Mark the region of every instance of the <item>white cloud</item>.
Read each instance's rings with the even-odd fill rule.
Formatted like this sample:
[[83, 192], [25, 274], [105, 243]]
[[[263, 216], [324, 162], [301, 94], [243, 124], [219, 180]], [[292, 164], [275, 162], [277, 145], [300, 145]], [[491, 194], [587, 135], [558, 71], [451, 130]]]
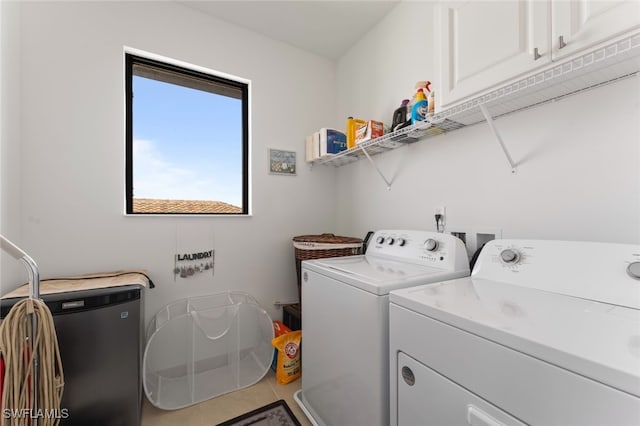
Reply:
[[239, 194], [233, 194], [233, 198], [223, 195], [229, 193], [229, 187], [222, 182], [218, 185], [214, 180], [214, 176], [210, 175], [182, 166], [164, 158], [153, 141], [136, 139], [133, 143], [134, 168], [133, 172], [134, 186], [134, 197], [139, 198], [173, 199], [208, 200], [224, 201], [240, 206]]

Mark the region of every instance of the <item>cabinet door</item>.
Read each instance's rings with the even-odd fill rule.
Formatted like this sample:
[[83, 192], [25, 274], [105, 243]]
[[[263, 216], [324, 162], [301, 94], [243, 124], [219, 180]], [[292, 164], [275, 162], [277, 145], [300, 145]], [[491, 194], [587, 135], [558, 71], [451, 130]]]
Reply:
[[[549, 17], [550, 3], [546, 1], [532, 0], [519, 0], [517, 1], [486, 1], [444, 2], [438, 6], [440, 55], [441, 71], [440, 106], [450, 105], [491, 87], [550, 62]], [[540, 57], [536, 59], [533, 52], [536, 48]]]
[[[559, 59], [605, 41], [634, 29], [640, 28], [640, 0], [628, 0], [624, 1], [616, 0], [595, 1], [591, 0], [553, 0], [552, 5], [552, 55], [554, 60]], [[566, 44], [561, 49], [560, 36]]]

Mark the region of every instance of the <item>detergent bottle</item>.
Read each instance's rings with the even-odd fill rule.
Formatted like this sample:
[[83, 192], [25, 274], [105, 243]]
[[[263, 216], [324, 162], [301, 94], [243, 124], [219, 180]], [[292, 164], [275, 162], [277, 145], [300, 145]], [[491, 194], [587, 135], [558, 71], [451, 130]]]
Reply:
[[430, 116], [434, 115], [435, 111], [435, 91], [430, 91], [430, 92], [427, 99], [428, 101], [428, 113]]
[[357, 128], [366, 125], [366, 121], [360, 119], [354, 118], [350, 116], [347, 120], [347, 128], [346, 141], [347, 149], [353, 149], [356, 145], [356, 132]]
[[351, 116], [347, 118], [347, 126], [346, 137], [347, 149], [351, 149], [356, 146], [355, 145], [355, 125], [353, 117], [351, 117]]
[[410, 114], [408, 105], [410, 101], [409, 99], [404, 99], [401, 103], [400, 107], [394, 111], [391, 130], [394, 131], [404, 127], [409, 124], [410, 120]]
[[419, 121], [422, 121], [426, 119], [428, 108], [428, 102], [423, 90], [424, 89], [418, 89], [416, 96], [416, 101], [412, 107], [411, 118], [411, 123], [414, 124]]

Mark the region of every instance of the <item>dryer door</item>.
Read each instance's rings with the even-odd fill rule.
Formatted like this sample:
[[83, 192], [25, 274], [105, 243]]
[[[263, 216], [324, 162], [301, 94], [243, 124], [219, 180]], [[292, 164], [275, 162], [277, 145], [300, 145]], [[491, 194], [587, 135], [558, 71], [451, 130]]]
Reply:
[[398, 426], [407, 426], [422, 425], [429, 426], [452, 425], [489, 426], [525, 426], [525, 424], [503, 411], [487, 402], [402, 352], [398, 352], [397, 372], [398, 406]]

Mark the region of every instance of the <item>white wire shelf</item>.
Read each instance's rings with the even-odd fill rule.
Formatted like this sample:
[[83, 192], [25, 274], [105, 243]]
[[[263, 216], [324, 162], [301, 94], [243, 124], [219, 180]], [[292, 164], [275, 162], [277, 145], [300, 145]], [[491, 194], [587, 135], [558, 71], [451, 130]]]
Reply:
[[[371, 156], [395, 149], [405, 145], [465, 127], [486, 120], [485, 112], [494, 118], [552, 101], [580, 92], [638, 74], [640, 70], [640, 33], [636, 33], [622, 39], [560, 63], [554, 63], [531, 75], [524, 77], [429, 117], [424, 121], [360, 144], [351, 149], [316, 160], [313, 164], [340, 166], [353, 162], [365, 157], [371, 160]], [[509, 154], [504, 147], [506, 156], [510, 159]], [[482, 104], [484, 111], [480, 108]]]
[[335, 154], [326, 156], [318, 160], [314, 161], [314, 164], [330, 164], [335, 166], [339, 166], [350, 163], [366, 156], [365, 151], [370, 155], [373, 155], [392, 150], [410, 143], [416, 142], [426, 137], [438, 135], [464, 126], [464, 125], [437, 116], [433, 116], [427, 121], [422, 121], [399, 130], [359, 144], [354, 148]]

